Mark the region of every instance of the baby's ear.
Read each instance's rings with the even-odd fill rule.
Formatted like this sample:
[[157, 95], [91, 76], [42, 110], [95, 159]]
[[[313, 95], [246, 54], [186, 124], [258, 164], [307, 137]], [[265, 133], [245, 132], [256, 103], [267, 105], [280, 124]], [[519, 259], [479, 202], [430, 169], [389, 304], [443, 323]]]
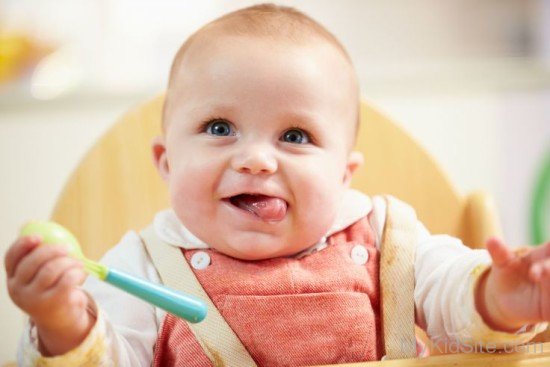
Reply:
[[157, 136], [153, 139], [151, 147], [152, 149], [153, 161], [159, 174], [164, 181], [167, 181], [170, 172], [167, 158], [165, 142], [164, 136]]
[[349, 155], [347, 163], [343, 182], [346, 187], [349, 187], [353, 174], [356, 170], [358, 168], [363, 164], [364, 160], [363, 155], [361, 152], [357, 151], [352, 151]]

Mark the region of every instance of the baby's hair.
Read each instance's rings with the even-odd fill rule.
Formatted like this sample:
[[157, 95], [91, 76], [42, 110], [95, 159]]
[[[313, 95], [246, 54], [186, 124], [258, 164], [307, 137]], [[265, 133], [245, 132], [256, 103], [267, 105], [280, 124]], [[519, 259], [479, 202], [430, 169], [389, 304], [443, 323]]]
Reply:
[[[337, 49], [350, 65], [350, 69], [354, 73], [351, 59], [345, 49], [335, 36], [319, 23], [305, 14], [291, 7], [268, 4], [259, 4], [237, 10], [222, 16], [207, 24], [198, 30], [185, 41], [176, 54], [171, 68], [168, 85], [169, 90], [179, 71], [186, 52], [194, 41], [206, 35], [212, 31], [221, 30], [227, 35], [264, 37], [278, 40], [288, 40], [294, 43], [304, 43], [313, 39], [321, 39], [327, 41]], [[169, 92], [164, 103], [162, 121], [164, 129], [167, 109], [169, 105]], [[355, 130], [357, 134], [358, 122]]]

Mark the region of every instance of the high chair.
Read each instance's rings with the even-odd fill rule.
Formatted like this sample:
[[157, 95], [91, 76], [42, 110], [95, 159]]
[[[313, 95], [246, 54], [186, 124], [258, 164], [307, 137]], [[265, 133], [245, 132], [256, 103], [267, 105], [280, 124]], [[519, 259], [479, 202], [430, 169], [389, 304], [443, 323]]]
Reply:
[[[149, 147], [153, 137], [160, 133], [163, 97], [161, 96], [140, 105], [127, 113], [102, 137], [88, 153], [72, 175], [62, 193], [53, 212], [52, 219], [62, 224], [72, 231], [80, 241], [85, 254], [94, 259], [100, 258], [106, 250], [118, 242], [125, 231], [132, 229], [138, 230], [149, 224], [155, 213], [169, 205], [165, 186], [154, 169]], [[371, 195], [383, 193], [389, 193], [412, 205], [416, 209], [418, 217], [432, 233], [446, 233], [462, 239], [465, 244], [473, 248], [482, 248], [488, 237], [500, 234], [493, 202], [487, 194], [477, 192], [464, 196], [460, 195], [443, 171], [424, 149], [398, 126], [364, 101], [361, 105], [361, 126], [356, 147], [364, 153], [365, 163], [356, 173], [352, 183], [353, 187]], [[535, 354], [531, 353], [502, 355], [449, 355], [418, 359], [370, 362], [374, 366], [396, 366], [411, 365], [415, 366], [478, 365], [497, 362], [503, 366], [541, 365], [550, 365], [550, 343], [544, 344], [547, 353]]]

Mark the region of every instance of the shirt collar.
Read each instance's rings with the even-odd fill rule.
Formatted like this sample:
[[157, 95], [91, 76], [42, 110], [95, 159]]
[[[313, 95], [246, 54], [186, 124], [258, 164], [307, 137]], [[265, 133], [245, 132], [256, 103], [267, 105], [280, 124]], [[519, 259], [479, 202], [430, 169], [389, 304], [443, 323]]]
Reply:
[[[372, 209], [372, 203], [370, 197], [354, 189], [349, 189], [344, 192], [341, 204], [335, 219], [331, 227], [318, 243], [307, 249], [301, 252], [298, 256], [302, 257], [326, 247], [326, 239], [333, 234], [338, 232], [344, 229], [370, 213]], [[210, 247], [189, 231], [178, 219], [175, 213], [172, 209], [167, 209], [156, 214], [153, 224], [157, 233], [162, 240], [172, 245], [186, 249], [205, 249]]]

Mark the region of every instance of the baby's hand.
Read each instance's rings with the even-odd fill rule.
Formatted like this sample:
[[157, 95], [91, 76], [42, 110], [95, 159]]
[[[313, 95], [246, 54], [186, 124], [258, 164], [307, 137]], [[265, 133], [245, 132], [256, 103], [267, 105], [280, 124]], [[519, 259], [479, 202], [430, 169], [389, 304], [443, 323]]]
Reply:
[[38, 236], [21, 237], [14, 242], [6, 254], [5, 263], [8, 291], [11, 298], [16, 305], [28, 314], [37, 327], [40, 343], [41, 352], [46, 355], [60, 355], [79, 345], [89, 332], [95, 320], [87, 311], [89, 300], [88, 296], [78, 287], [86, 279], [86, 274], [80, 261], [68, 256], [68, 250], [63, 246], [40, 246], [41, 240]]
[[487, 243], [487, 248], [493, 260], [493, 265], [485, 277], [481, 279], [478, 285], [476, 296], [476, 303], [478, 310], [489, 325], [498, 330], [511, 331], [527, 324], [532, 324], [544, 321], [550, 321], [550, 242], [534, 249], [521, 249], [514, 251], [509, 248], [498, 239], [492, 238]]

